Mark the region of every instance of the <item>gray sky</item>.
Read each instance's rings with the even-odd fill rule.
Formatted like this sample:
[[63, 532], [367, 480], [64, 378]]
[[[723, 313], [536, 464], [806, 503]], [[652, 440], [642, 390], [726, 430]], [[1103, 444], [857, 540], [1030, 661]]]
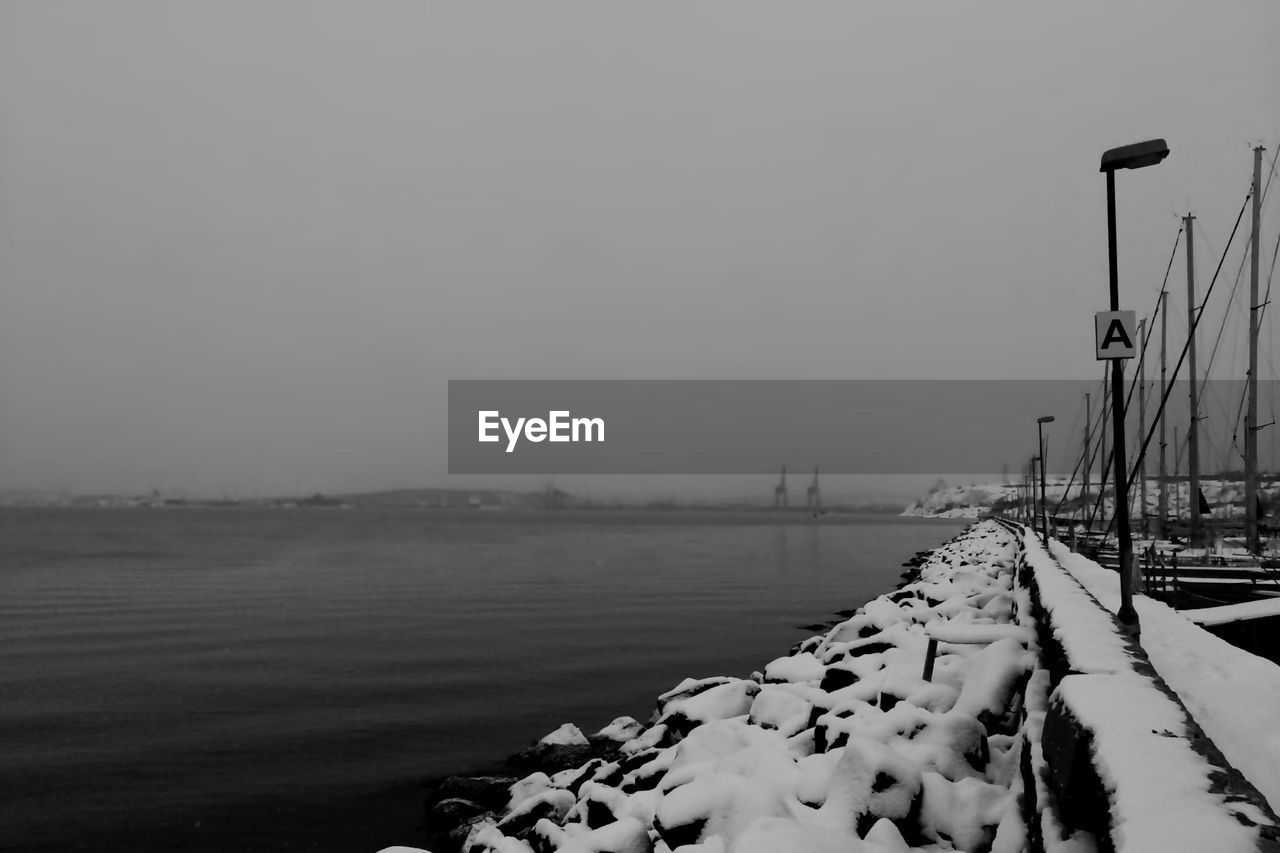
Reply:
[[559, 2], [5, 2], [0, 5], [0, 487], [271, 493], [426, 485], [444, 477], [446, 380], [450, 378], [1092, 378], [1092, 312], [1106, 307], [1105, 204], [1098, 157], [1108, 147], [1163, 135], [1173, 152], [1160, 167], [1118, 175], [1122, 302], [1145, 313], [1159, 287], [1182, 212], [1195, 210], [1212, 242], [1199, 249], [1206, 282], [1249, 185], [1252, 142], [1280, 143], [1280, 3], [1256, 2], [993, 3]]

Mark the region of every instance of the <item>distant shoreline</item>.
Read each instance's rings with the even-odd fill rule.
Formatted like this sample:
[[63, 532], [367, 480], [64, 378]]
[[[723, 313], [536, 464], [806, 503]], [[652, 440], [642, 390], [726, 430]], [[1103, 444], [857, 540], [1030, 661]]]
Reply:
[[921, 524], [955, 524], [958, 519], [902, 516], [899, 510], [833, 510], [817, 516], [802, 510], [783, 511], [729, 507], [610, 507], [549, 510], [545, 509], [472, 509], [452, 507], [418, 507], [401, 505], [363, 506], [294, 506], [256, 503], [192, 503], [163, 506], [95, 505], [80, 504], [49, 506], [0, 506], [0, 512], [48, 512], [107, 511], [153, 513], [205, 511], [233, 513], [254, 512], [314, 513], [319, 512], [391, 512], [418, 515], [425, 519], [455, 523], [529, 523], [629, 525], [660, 524], [699, 524], [761, 526], [840, 526], [861, 524], [871, 520], [882, 523]]

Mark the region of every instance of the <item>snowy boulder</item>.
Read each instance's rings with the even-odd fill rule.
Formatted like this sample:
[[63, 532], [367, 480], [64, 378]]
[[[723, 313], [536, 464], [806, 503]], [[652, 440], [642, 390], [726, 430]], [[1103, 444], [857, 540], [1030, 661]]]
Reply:
[[468, 853], [479, 850], [491, 853], [533, 853], [532, 847], [524, 841], [508, 837], [491, 822], [484, 822], [473, 827], [460, 849]]
[[565, 723], [554, 731], [546, 735], [537, 742], [541, 744], [555, 746], [589, 746], [589, 741], [579, 728], [571, 723]]
[[668, 702], [676, 701], [694, 696], [715, 686], [729, 683], [737, 679], [725, 676], [718, 676], [699, 679], [690, 677], [684, 679], [673, 688], [659, 695], [658, 700], [658, 707], [659, 713]]
[[596, 733], [596, 737], [624, 743], [636, 737], [644, 731], [644, 726], [632, 717], [628, 716], [623, 716], [615, 719], [609, 724]]
[[667, 845], [674, 849], [686, 844], [693, 844], [711, 836], [721, 836], [731, 847], [735, 838], [755, 819], [766, 816], [781, 817], [788, 816], [783, 795], [768, 785], [726, 773], [707, 773], [669, 792], [659, 804], [654, 816], [654, 827]]
[[927, 747], [916, 754], [920, 766], [937, 772], [953, 781], [980, 773], [986, 765], [989, 755], [987, 732], [984, 726], [973, 717], [962, 712], [953, 711], [945, 714], [931, 714], [927, 723], [910, 737], [910, 746], [917, 748]]
[[915, 765], [883, 743], [866, 737], [856, 736], [850, 739], [831, 776], [828, 797], [819, 811], [825, 820], [848, 831], [863, 834], [879, 819], [888, 818], [896, 823], [908, 821], [919, 805], [921, 786], [921, 772]]
[[781, 686], [773, 686], [765, 685], [755, 697], [751, 704], [748, 715], [748, 722], [753, 725], [768, 729], [775, 729], [788, 736], [798, 733], [808, 727], [808, 719], [814, 703], [797, 692]]
[[667, 738], [667, 726], [659, 724], [650, 727], [623, 744], [618, 751], [625, 756], [633, 756], [655, 748]]
[[749, 712], [752, 700], [760, 689], [760, 685], [752, 681], [740, 679], [715, 679], [717, 683], [701, 686], [695, 691], [685, 691], [663, 702], [659, 707], [660, 722], [681, 735], [685, 734], [698, 725], [708, 722], [744, 716]]
[[953, 708], [959, 696], [959, 690], [949, 685], [924, 682], [914, 689], [907, 692], [904, 701], [916, 707], [936, 713], [945, 713]]
[[969, 663], [963, 686], [955, 705], [955, 710], [974, 715], [981, 721], [988, 724], [1004, 716], [1009, 709], [1010, 701], [1029, 672], [1035, 658], [1016, 639], [1006, 638], [992, 643], [973, 656]]
[[794, 655], [775, 659], [766, 666], [763, 674], [765, 683], [778, 683], [785, 682], [796, 683], [820, 681], [824, 677], [825, 667], [821, 661], [810, 652], [801, 652]]
[[536, 795], [549, 790], [552, 786], [550, 777], [544, 772], [534, 772], [510, 785], [507, 806], [508, 810]]
[[619, 750], [619, 744], [616, 740], [605, 737], [587, 738], [578, 727], [572, 724], [564, 724], [528, 748], [508, 758], [508, 764], [517, 769], [543, 771], [549, 773], [556, 773], [581, 766], [594, 758], [608, 760], [614, 758]]
[[815, 809], [825, 804], [830, 788], [830, 781], [844, 753], [836, 752], [817, 753], [801, 758], [797, 761], [798, 779], [795, 788], [795, 797], [803, 804]]
[[738, 720], [725, 720], [699, 726], [674, 748], [675, 754], [667, 779], [663, 781], [664, 788], [669, 789], [692, 779], [706, 771], [724, 769], [728, 772], [742, 773], [745, 765], [735, 764], [741, 756], [749, 755], [757, 748], [777, 753], [781, 761], [790, 762], [787, 742], [779, 733], [763, 729]]
[[558, 789], [549, 789], [526, 799], [514, 807], [498, 822], [497, 827], [504, 835], [511, 837], [520, 837], [528, 833], [540, 820], [549, 819], [555, 822], [561, 821], [577, 801], [572, 793]]
[[551, 783], [553, 787], [560, 788], [576, 793], [583, 784], [597, 775], [606, 764], [601, 758], [593, 758], [579, 767], [567, 769], [556, 774], [551, 777]]
[[974, 778], [953, 782], [931, 772], [924, 772], [922, 785], [923, 794], [919, 818], [922, 834], [933, 840], [949, 840], [960, 850], [989, 849], [998, 827], [1006, 813], [1016, 808], [1011, 791]]
[[620, 786], [625, 793], [632, 793], [638, 791], [652, 790], [662, 783], [670, 768], [675, 757], [675, 751], [672, 746], [661, 751], [657, 751], [644, 763], [635, 769], [625, 774], [621, 779]]
[[625, 818], [610, 824], [592, 829], [571, 825], [562, 828], [548, 821], [540, 822], [534, 831], [534, 847], [539, 850], [554, 851], [558, 853], [652, 853], [653, 846], [645, 825], [635, 818]]
[[592, 781], [585, 784], [579, 790], [577, 803], [566, 816], [567, 820], [582, 823], [591, 828], [597, 828], [615, 822], [621, 814], [628, 797], [618, 788]]

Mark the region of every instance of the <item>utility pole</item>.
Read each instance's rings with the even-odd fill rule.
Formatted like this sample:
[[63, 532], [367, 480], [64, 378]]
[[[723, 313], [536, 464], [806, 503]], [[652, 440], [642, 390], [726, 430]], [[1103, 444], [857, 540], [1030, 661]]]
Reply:
[[[1139, 354], [1138, 367], [1138, 392], [1139, 414], [1138, 447], [1140, 452], [1146, 435], [1145, 412], [1145, 398], [1146, 394], [1145, 377], [1145, 353], [1147, 341], [1146, 322], [1144, 317], [1139, 323], [1139, 338], [1142, 348]], [[1139, 512], [1140, 528], [1145, 534], [1147, 530], [1147, 483], [1145, 461], [1145, 454], [1141, 453], [1139, 459]]]
[[[1158, 508], [1158, 535], [1162, 538], [1167, 538], [1166, 522], [1168, 515], [1166, 448], [1166, 418], [1161, 416], [1159, 426], [1159, 485]], [[1167, 290], [1162, 290], [1160, 295], [1161, 337], [1160, 366], [1161, 400], [1164, 401], [1167, 390], [1166, 341], [1167, 337]]]
[[1188, 303], [1189, 349], [1188, 353], [1190, 422], [1188, 427], [1189, 507], [1190, 526], [1188, 543], [1194, 547], [1199, 544], [1201, 523], [1199, 493], [1198, 420], [1198, 379], [1196, 371], [1196, 347], [1195, 322], [1197, 313], [1195, 299], [1193, 236], [1193, 215], [1188, 213], [1184, 218], [1187, 239], [1186, 244]]
[[1261, 307], [1258, 295], [1261, 169], [1263, 147], [1259, 145], [1254, 148], [1250, 298], [1248, 402], [1245, 441], [1245, 467], [1246, 539], [1249, 552], [1256, 554], [1260, 551], [1259, 545], [1257, 507], [1257, 438], [1258, 426], [1257, 403], [1257, 384], [1258, 312]]

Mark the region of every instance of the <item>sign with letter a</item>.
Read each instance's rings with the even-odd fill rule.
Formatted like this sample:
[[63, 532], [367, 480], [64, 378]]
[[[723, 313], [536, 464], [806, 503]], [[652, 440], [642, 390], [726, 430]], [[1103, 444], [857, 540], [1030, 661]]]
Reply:
[[1095, 319], [1096, 360], [1130, 359], [1136, 356], [1137, 327], [1135, 310], [1096, 312]]

